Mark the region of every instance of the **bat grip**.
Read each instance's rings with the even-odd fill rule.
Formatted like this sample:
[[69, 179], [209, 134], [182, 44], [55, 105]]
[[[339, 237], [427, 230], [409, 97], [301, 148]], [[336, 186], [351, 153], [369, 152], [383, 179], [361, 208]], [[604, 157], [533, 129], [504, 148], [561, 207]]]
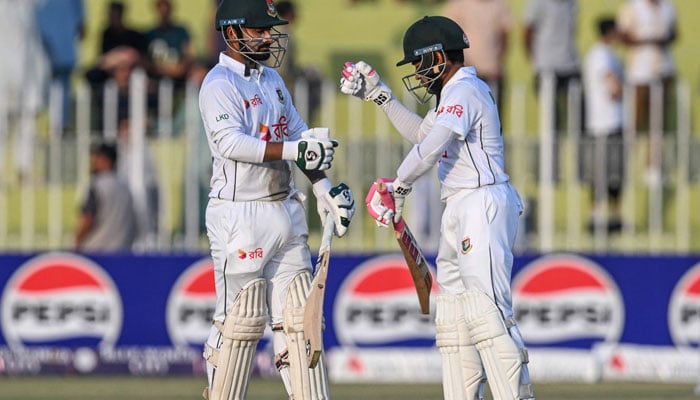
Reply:
[[[386, 183], [390, 181], [379, 178], [377, 181], [377, 191], [383, 204], [387, 207], [395, 211], [395, 205], [394, 200], [392, 196], [389, 192]], [[404, 228], [404, 222], [403, 217], [400, 217], [398, 222], [393, 222], [393, 217], [392, 219], [393, 225], [395, 232], [402, 232]]]

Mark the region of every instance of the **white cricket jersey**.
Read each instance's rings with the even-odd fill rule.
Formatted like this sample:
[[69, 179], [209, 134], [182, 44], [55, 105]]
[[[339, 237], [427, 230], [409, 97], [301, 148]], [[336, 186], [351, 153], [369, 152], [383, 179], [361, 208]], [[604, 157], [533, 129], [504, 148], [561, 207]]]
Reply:
[[277, 142], [299, 140], [302, 132], [308, 129], [292, 103], [292, 99], [281, 77], [274, 69], [263, 67], [249, 71], [249, 76], [245, 76], [245, 65], [221, 53], [218, 64], [209, 71], [200, 89], [199, 106], [213, 162], [209, 197], [234, 201], [269, 201], [285, 199], [296, 191], [292, 179], [291, 161], [280, 161], [262, 162], [267, 141]]
[[[463, 67], [443, 86], [434, 124], [446, 126], [459, 136], [449, 143], [438, 164], [438, 176], [442, 184], [442, 197], [444, 198], [461, 189], [471, 189], [484, 186], [508, 182], [509, 178], [504, 169], [504, 146], [500, 121], [496, 104], [487, 84], [478, 78], [474, 67]], [[425, 118], [432, 118], [430, 114]]]

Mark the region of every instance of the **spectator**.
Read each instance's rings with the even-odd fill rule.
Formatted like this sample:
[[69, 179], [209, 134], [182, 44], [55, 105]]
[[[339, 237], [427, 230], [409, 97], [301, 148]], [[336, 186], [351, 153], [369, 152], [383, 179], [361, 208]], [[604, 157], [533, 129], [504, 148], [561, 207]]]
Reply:
[[118, 178], [116, 171], [117, 157], [116, 145], [106, 143], [102, 143], [91, 148], [90, 163], [93, 177], [85, 200], [81, 207], [75, 241], [75, 250], [89, 252], [107, 252], [130, 251], [135, 237], [135, 217], [132, 198], [128, 185]]
[[585, 161], [591, 174], [589, 178], [592, 185], [593, 209], [588, 229], [597, 232], [613, 232], [621, 230], [620, 197], [624, 174], [624, 155], [622, 135], [623, 119], [622, 95], [623, 91], [623, 67], [612, 46], [618, 39], [615, 20], [611, 18], [601, 18], [598, 22], [598, 40], [588, 52], [585, 58], [583, 75], [586, 94], [586, 131], [589, 137], [586, 141]]
[[[2, 26], [2, 40], [0, 40], [0, 98], [0, 133], [0, 149], [4, 149], [7, 133], [5, 129], [14, 131], [15, 137], [14, 162], [19, 182], [26, 183], [32, 182], [32, 171], [35, 147], [36, 127], [36, 117], [44, 106], [43, 93], [49, 75], [49, 67], [35, 23], [35, 6], [33, 2], [27, 1], [0, 0], [0, 26]], [[0, 172], [6, 164], [0, 159]]]
[[[635, 107], [635, 127], [639, 130], [649, 130], [650, 100], [650, 87], [655, 81], [663, 84], [664, 94], [670, 94], [675, 75], [675, 65], [670, 51], [670, 47], [677, 37], [676, 14], [673, 4], [666, 0], [628, 0], [621, 8], [618, 16], [617, 23], [623, 43], [629, 47], [626, 76], [627, 82], [634, 85], [636, 102]], [[663, 107], [671, 98], [667, 96], [662, 103]]]
[[172, 19], [173, 6], [170, 0], [154, 0], [158, 16], [158, 24], [145, 33], [149, 66], [156, 79], [167, 78], [172, 79], [178, 88], [183, 88], [189, 71], [194, 61], [194, 54], [189, 32], [184, 26], [174, 23]]
[[536, 86], [539, 90], [541, 79], [550, 74], [554, 75], [556, 91], [555, 126], [556, 131], [565, 131], [567, 116], [567, 97], [570, 84], [580, 82], [580, 65], [576, 41], [578, 6], [576, 0], [531, 0], [526, 4], [524, 39], [525, 51], [536, 72]]
[[[628, 0], [619, 10], [617, 24], [622, 40], [629, 48], [625, 81], [634, 87], [635, 104], [633, 121], [635, 131], [640, 132], [648, 131], [653, 128], [650, 123], [650, 119], [655, 111], [660, 112], [662, 117], [662, 130], [667, 131], [673, 129], [672, 118], [674, 99], [675, 64], [670, 51], [671, 46], [677, 37], [677, 24], [675, 8], [671, 2], [666, 0]], [[662, 178], [660, 156], [655, 156], [661, 147], [662, 143], [653, 143], [653, 135], [650, 144], [648, 167], [645, 177], [649, 183], [659, 184]], [[651, 110], [652, 86], [660, 84], [663, 91], [662, 99], [659, 103], [660, 110]]]
[[72, 94], [70, 80], [79, 58], [77, 42], [83, 38], [85, 34], [84, 10], [82, 0], [39, 0], [36, 4], [37, 23], [44, 47], [50, 63], [52, 82], [59, 84], [62, 90], [62, 118], [61, 125], [64, 132], [72, 121]]
[[97, 65], [86, 72], [86, 78], [94, 88], [100, 88], [112, 76], [108, 67], [114, 64], [115, 59], [120, 60], [124, 58], [135, 59], [139, 65], [143, 65], [143, 58], [146, 53], [146, 42], [143, 34], [125, 25], [124, 18], [125, 7], [123, 2], [114, 1], [109, 4], [108, 11], [108, 22], [107, 27], [103, 30], [102, 35], [100, 58]]
[[510, 31], [512, 27], [512, 15], [508, 3], [504, 0], [450, 0], [447, 4], [443, 14], [458, 23], [466, 33], [470, 43], [469, 51], [465, 51], [465, 65], [471, 65], [476, 68], [477, 76], [488, 84], [497, 102], [499, 113], [502, 114], [502, 103], [505, 80], [504, 74], [505, 58], [508, 48]]

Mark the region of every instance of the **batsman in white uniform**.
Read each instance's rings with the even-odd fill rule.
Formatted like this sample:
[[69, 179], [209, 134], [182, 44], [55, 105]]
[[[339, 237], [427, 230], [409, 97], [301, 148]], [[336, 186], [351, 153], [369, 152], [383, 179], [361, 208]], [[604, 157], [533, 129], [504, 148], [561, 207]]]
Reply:
[[291, 400], [328, 399], [328, 382], [323, 356], [315, 369], [308, 368], [303, 330], [304, 307], [311, 280], [311, 264], [306, 213], [303, 197], [295, 188], [292, 178], [292, 168], [295, 163], [312, 183], [323, 222], [329, 212], [333, 217], [336, 236], [344, 236], [354, 212], [354, 200], [350, 190], [344, 183], [333, 187], [323, 171], [330, 168], [337, 142], [330, 139], [326, 128], [309, 129], [296, 110], [280, 75], [273, 69], [279, 66], [286, 50], [287, 35], [279, 33], [274, 27], [288, 22], [279, 18], [271, 0], [223, 0], [218, 6], [215, 23], [226, 41], [227, 49], [220, 54], [219, 62], [206, 76], [200, 91], [200, 109], [213, 161], [211, 187], [206, 213], [206, 224], [214, 266], [217, 301], [211, 331], [204, 350], [209, 384], [204, 394], [208, 399], [245, 399], [256, 346], [267, 324], [271, 325], [275, 360]]
[[437, 163], [442, 199], [445, 204], [437, 260], [437, 282], [440, 292], [436, 299], [436, 344], [442, 354], [444, 398], [450, 400], [483, 399], [483, 382], [487, 378], [495, 400], [534, 399], [527, 367], [527, 352], [512, 313], [511, 290], [512, 250], [523, 205], [504, 168], [504, 143], [496, 104], [487, 84], [477, 77], [475, 68], [464, 66], [463, 49], [470, 47], [467, 37], [455, 22], [445, 17], [431, 16], [417, 21], [406, 31], [403, 43], [404, 57], [397, 65], [412, 64], [416, 71], [402, 78], [404, 85], [423, 104], [436, 94], [436, 108], [421, 118], [398, 101], [373, 68], [364, 62], [346, 63], [342, 72], [340, 91], [378, 104], [402, 136], [414, 145], [399, 167], [391, 189], [395, 204], [394, 211], [383, 206], [376, 193], [368, 205], [371, 215], [378, 215], [378, 224], [385, 226], [400, 217], [405, 199], [415, 181]]

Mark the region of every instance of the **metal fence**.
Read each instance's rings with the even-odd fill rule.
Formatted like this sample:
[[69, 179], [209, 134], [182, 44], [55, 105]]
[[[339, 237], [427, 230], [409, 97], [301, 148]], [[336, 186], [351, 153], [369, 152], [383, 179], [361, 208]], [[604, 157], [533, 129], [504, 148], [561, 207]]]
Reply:
[[[203, 220], [210, 160], [198, 110], [198, 87], [195, 82], [178, 89], [170, 81], [161, 81], [153, 92], [145, 75], [137, 70], [131, 77], [128, 93], [120, 93], [115, 85], [107, 84], [98, 94], [82, 82], [75, 88], [74, 128], [62, 130], [61, 87], [52, 86], [45, 110], [34, 114], [0, 101], [0, 248], [4, 251], [30, 251], [72, 248], [79, 206], [89, 182], [89, 146], [94, 139], [119, 139], [121, 130], [128, 129], [129, 140], [123, 146], [130, 155], [124, 169], [132, 190], [140, 221], [146, 221], [135, 252], [207, 251]], [[507, 169], [527, 204], [516, 252], [583, 251], [587, 252], [684, 253], [700, 251], [700, 219], [691, 206], [699, 197], [698, 167], [689, 156], [700, 143], [691, 130], [691, 93], [686, 83], [680, 81], [676, 88], [677, 129], [664, 133], [656, 107], [652, 109], [650, 133], [637, 135], [632, 127], [624, 132], [626, 174], [622, 197], [622, 231], [609, 233], [606, 229], [589, 230], [587, 224], [591, 211], [591, 187], [581, 177], [581, 145], [588, 140], [578, 127], [581, 115], [576, 112], [581, 90], [569, 90], [569, 124], [565, 132], [557, 131], [551, 122], [554, 108], [554, 95], [540, 95], [534, 116], [527, 111], [533, 108], [526, 85], [512, 85], [502, 118], [509, 121], [505, 131]], [[342, 144], [329, 175], [334, 182], [344, 181], [354, 190], [358, 210], [347, 236], [333, 245], [343, 252], [367, 252], [395, 248], [389, 231], [377, 228], [364, 209], [363, 198], [374, 177], [392, 176], [408, 148], [376, 106], [338, 94], [335, 82], [325, 82], [317, 93], [300, 81], [294, 88], [295, 104], [310, 125], [328, 126]], [[440, 217], [439, 188], [434, 174], [416, 183], [407, 205], [407, 220], [429, 252], [436, 250]], [[308, 196], [311, 210], [316, 210], [309, 184], [299, 174], [294, 181]], [[661, 172], [660, 179], [644, 180], [648, 160], [652, 160]], [[318, 238], [319, 219], [314, 211], [309, 212], [312, 245]], [[124, 99], [128, 105], [128, 126], [119, 126], [123, 116], [118, 110]], [[624, 92], [628, 116], [635, 97], [630, 89]], [[409, 106], [424, 112], [404, 93], [397, 93]], [[657, 104], [663, 93], [652, 89], [652, 105]], [[540, 93], [548, 93], [548, 80], [544, 78]]]

